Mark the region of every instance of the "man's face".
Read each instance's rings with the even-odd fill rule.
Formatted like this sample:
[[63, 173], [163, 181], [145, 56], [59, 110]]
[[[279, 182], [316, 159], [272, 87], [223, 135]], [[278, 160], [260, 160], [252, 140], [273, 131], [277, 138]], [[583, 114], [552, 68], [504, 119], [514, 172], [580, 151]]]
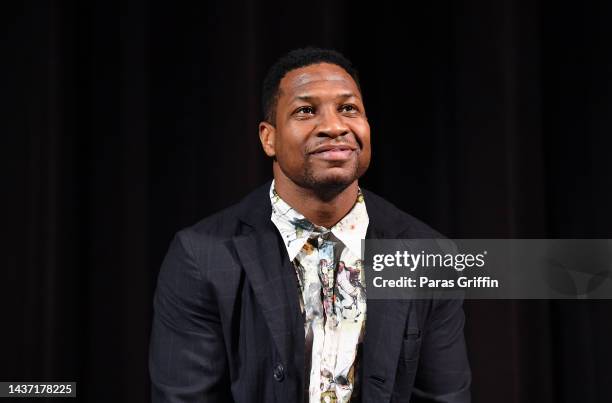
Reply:
[[275, 171], [301, 187], [313, 189], [343, 189], [361, 176], [367, 170], [370, 160], [370, 131], [361, 94], [354, 80], [343, 68], [333, 64], [321, 63], [293, 70], [287, 73], [280, 82], [275, 127], [263, 121], [260, 125], [260, 136], [266, 154], [276, 157]]

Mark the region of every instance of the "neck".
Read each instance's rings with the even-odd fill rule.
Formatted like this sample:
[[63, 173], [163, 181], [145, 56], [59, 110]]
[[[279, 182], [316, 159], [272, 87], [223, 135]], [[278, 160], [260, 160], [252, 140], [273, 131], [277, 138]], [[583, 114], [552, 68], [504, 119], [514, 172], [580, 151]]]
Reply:
[[281, 173], [274, 172], [276, 192], [283, 200], [307, 219], [315, 225], [322, 226], [329, 229], [342, 219], [354, 207], [358, 192], [358, 184], [357, 180], [354, 181], [345, 188], [334, 191], [319, 191], [312, 189], [299, 186]]

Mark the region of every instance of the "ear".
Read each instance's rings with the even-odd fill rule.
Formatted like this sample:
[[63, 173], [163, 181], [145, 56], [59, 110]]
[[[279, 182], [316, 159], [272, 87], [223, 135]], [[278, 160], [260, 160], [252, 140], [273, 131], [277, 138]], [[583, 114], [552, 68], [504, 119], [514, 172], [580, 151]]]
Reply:
[[259, 123], [259, 135], [260, 139], [263, 149], [267, 156], [271, 157], [275, 157], [275, 142], [276, 130], [274, 126], [267, 122], [263, 121]]

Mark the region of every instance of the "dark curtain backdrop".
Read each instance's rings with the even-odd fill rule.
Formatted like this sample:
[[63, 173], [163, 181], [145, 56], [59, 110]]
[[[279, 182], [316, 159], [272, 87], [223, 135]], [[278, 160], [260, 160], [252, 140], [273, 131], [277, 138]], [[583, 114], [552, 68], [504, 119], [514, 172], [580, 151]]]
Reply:
[[[260, 111], [260, 83], [267, 68], [282, 52], [309, 44], [336, 48], [346, 54], [361, 71], [366, 107], [372, 128], [373, 164], [361, 183], [451, 237], [539, 238], [554, 237], [612, 238], [612, 27], [610, 2], [548, 2], [533, 0], [403, 2], [373, 2], [366, 6], [347, 1], [265, 2], [252, 1], [150, 2], [134, 0], [119, 2], [54, 1], [11, 2], [0, 15], [2, 38], [2, 88], [3, 258], [0, 291], [1, 321], [0, 381], [77, 380], [79, 402], [144, 402], [149, 400], [147, 357], [153, 293], [160, 264], [174, 232], [232, 203], [271, 177], [271, 165], [261, 151], [257, 134]], [[473, 402], [612, 402], [612, 304], [607, 301], [466, 301], [466, 335], [473, 368]]]

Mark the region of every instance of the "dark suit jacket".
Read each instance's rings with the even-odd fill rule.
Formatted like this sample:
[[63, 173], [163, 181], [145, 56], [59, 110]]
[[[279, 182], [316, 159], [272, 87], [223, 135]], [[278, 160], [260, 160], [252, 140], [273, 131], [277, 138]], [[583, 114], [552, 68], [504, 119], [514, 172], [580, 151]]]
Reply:
[[[305, 381], [303, 317], [300, 310], [295, 272], [276, 228], [272, 222], [268, 183], [247, 196], [243, 201], [177, 233], [162, 264], [155, 293], [149, 364], [153, 402], [302, 402]], [[464, 316], [461, 299], [447, 300], [368, 300], [365, 332], [358, 373], [363, 402], [469, 402], [471, 377], [463, 335]], [[424, 224], [367, 190], [363, 190], [370, 222], [366, 238], [435, 238], [441, 236]]]

